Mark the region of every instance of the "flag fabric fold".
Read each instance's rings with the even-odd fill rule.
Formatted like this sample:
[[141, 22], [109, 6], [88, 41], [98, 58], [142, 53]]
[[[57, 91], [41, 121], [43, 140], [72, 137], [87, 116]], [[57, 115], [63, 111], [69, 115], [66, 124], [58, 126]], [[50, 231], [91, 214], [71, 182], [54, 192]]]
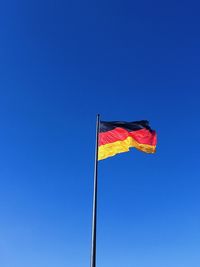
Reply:
[[141, 121], [130, 122], [120, 121], [112, 121], [108, 122], [104, 121], [100, 121], [98, 152], [98, 160], [102, 160], [115, 155], [119, 153], [128, 152], [130, 148], [134, 147], [135, 148], [146, 153], [155, 153], [156, 150], [157, 138], [156, 132], [150, 128], [149, 123], [146, 119]]

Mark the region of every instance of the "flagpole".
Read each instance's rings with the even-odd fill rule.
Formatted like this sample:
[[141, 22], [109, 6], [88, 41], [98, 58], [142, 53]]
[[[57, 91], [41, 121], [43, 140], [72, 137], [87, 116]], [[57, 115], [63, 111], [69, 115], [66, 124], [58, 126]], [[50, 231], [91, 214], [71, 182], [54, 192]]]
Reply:
[[99, 133], [100, 120], [100, 116], [101, 115], [97, 114], [96, 123], [96, 137], [95, 152], [95, 156], [94, 175], [94, 179], [93, 204], [92, 224], [92, 239], [91, 254], [91, 258], [90, 267], [96, 267], [96, 241], [97, 223], [97, 201], [98, 183], [98, 151]]

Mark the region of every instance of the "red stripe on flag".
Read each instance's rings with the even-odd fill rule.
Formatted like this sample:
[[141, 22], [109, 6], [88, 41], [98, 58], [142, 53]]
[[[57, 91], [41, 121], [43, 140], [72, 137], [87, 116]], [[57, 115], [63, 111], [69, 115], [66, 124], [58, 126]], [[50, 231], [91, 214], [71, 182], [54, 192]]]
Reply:
[[115, 128], [114, 130], [106, 131], [108, 132], [103, 132], [99, 133], [99, 146], [111, 143], [118, 141], [122, 141], [126, 139], [126, 138], [130, 136], [130, 137], [134, 138], [137, 142], [141, 144], [145, 144], [149, 145], [156, 146], [157, 140], [156, 132], [154, 131], [150, 132], [148, 129], [144, 129], [133, 131], [130, 132], [122, 128]]

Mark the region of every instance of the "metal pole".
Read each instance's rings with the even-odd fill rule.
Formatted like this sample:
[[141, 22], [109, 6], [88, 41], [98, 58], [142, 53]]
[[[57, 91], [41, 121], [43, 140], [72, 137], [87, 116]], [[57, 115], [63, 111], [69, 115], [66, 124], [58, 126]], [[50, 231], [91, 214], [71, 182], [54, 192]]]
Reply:
[[95, 156], [94, 175], [94, 182], [93, 201], [93, 206], [92, 225], [92, 239], [91, 254], [91, 258], [90, 267], [96, 267], [96, 237], [97, 219], [97, 195], [98, 183], [97, 185], [98, 179], [98, 151], [99, 133], [100, 117], [99, 113], [97, 116], [96, 123], [96, 139], [95, 152]]

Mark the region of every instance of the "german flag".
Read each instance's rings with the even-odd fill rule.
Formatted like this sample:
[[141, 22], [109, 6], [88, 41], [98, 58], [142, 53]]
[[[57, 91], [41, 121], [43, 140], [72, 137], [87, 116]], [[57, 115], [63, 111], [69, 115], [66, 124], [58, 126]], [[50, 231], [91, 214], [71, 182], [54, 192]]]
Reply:
[[109, 122], [103, 121], [100, 122], [99, 132], [98, 155], [98, 160], [102, 160], [120, 153], [129, 151], [130, 148], [134, 147], [137, 149], [146, 153], [155, 153], [157, 140], [156, 132], [150, 128], [149, 123], [146, 119], [141, 121], [130, 122], [120, 121], [113, 121]]

